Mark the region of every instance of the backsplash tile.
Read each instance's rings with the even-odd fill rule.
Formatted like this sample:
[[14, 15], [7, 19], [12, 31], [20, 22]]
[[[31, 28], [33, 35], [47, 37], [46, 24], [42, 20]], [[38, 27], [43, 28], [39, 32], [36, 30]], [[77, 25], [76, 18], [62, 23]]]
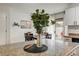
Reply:
[[68, 28], [68, 32], [71, 33], [79, 33], [79, 25], [69, 25]]

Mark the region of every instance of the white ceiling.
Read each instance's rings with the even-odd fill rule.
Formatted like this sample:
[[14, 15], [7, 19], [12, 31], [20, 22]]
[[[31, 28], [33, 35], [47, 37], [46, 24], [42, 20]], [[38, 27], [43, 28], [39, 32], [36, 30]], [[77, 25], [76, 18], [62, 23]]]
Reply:
[[45, 9], [46, 12], [50, 14], [52, 14], [64, 11], [68, 6], [68, 3], [5, 3], [1, 4], [0, 2], [0, 6], [2, 7], [6, 6], [7, 7], [13, 8], [11, 9], [15, 10], [26, 13], [31, 13], [35, 11], [37, 9]]

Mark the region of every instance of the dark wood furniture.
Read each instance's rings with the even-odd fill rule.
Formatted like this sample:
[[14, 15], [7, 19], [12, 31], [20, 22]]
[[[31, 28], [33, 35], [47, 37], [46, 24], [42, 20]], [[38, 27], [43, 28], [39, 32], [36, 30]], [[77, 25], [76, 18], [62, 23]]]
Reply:
[[33, 34], [30, 32], [26, 33], [24, 33], [25, 37], [25, 41], [29, 41], [34, 40]]

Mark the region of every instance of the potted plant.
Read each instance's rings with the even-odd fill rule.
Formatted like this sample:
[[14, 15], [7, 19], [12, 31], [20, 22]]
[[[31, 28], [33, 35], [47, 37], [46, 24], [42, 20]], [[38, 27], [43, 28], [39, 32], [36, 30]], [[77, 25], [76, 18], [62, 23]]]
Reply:
[[[36, 42], [37, 40], [37, 44], [30, 45], [26, 45], [24, 48], [25, 51], [33, 53], [37, 53], [45, 51], [48, 49], [47, 46], [42, 44], [41, 46], [40, 41], [40, 36], [43, 31], [43, 28], [49, 25], [49, 15], [46, 13], [45, 12], [43, 8], [41, 11], [39, 9], [35, 9], [37, 10], [33, 13], [32, 12], [31, 19], [33, 21], [33, 25], [36, 30], [36, 32], [38, 35]], [[55, 24], [55, 21], [52, 21], [51, 19], [51, 23], [54, 24]]]
[[37, 42], [37, 46], [40, 47], [40, 36], [42, 32], [43, 27], [44, 27], [48, 26], [49, 20], [49, 15], [46, 13], [45, 13], [44, 9], [40, 11], [39, 9], [36, 9], [36, 12], [32, 14], [31, 19], [33, 22], [34, 27], [36, 30], [37, 35], [38, 34]]

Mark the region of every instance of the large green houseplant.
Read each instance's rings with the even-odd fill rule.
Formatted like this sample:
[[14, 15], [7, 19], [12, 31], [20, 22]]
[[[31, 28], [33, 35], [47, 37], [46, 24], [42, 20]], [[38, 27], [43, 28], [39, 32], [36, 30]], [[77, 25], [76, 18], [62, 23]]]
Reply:
[[[38, 33], [37, 38], [36, 42], [37, 41], [38, 42], [32, 45], [25, 45], [24, 50], [28, 52], [35, 53], [37, 53], [45, 51], [49, 48], [45, 45], [44, 44], [40, 45], [40, 36], [43, 31], [43, 28], [49, 25], [49, 16], [46, 12], [45, 14], [44, 8], [43, 10], [36, 9], [36, 11], [31, 15], [31, 19], [33, 22], [34, 27], [36, 30], [37, 35]], [[52, 25], [55, 24], [55, 21], [51, 20], [51, 23]]]
[[33, 22], [34, 28], [35, 28], [38, 35], [37, 42], [37, 46], [40, 46], [40, 35], [42, 32], [43, 27], [44, 27], [48, 26], [49, 20], [49, 15], [46, 13], [45, 13], [44, 9], [40, 11], [41, 10], [37, 9], [36, 10], [32, 15], [31, 17]]

